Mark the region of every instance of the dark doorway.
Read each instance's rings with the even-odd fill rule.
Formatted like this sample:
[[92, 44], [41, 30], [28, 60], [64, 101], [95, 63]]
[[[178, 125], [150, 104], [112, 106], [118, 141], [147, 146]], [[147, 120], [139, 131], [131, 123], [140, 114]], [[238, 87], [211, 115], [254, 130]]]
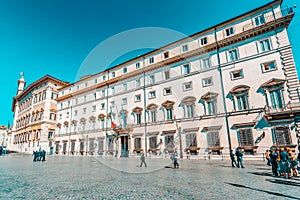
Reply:
[[128, 136], [121, 136], [121, 157], [128, 157]]

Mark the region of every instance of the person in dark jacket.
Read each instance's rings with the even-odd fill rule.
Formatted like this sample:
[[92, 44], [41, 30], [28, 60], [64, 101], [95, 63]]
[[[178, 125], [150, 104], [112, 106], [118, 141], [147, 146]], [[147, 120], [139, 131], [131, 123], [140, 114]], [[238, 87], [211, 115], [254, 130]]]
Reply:
[[277, 177], [278, 175], [279, 177], [278, 170], [278, 161], [277, 163], [278, 156], [277, 151], [276, 153], [275, 149], [271, 148], [270, 158], [270, 162], [272, 167], [272, 171], [273, 175]]
[[230, 150], [230, 155], [232, 167], [238, 166], [237, 165], [237, 164], [234, 153], [233, 154], [233, 149]]
[[242, 151], [238, 148], [237, 148], [235, 153], [237, 158], [237, 167], [239, 168], [241, 165], [241, 168], [245, 168], [243, 165], [243, 157], [242, 159], [243, 155]]

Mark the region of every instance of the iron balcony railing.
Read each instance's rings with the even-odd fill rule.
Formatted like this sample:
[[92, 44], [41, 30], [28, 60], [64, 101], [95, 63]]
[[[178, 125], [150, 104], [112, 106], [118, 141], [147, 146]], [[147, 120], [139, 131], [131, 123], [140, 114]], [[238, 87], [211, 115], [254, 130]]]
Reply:
[[291, 7], [285, 9], [275, 13], [271, 12], [264, 14], [264, 22], [260, 21], [260, 24], [256, 25], [255, 22], [256, 21], [253, 21], [250, 23], [243, 26], [243, 31], [247, 31], [251, 29], [256, 27], [263, 26], [265, 24], [289, 15], [294, 14], [293, 8]]

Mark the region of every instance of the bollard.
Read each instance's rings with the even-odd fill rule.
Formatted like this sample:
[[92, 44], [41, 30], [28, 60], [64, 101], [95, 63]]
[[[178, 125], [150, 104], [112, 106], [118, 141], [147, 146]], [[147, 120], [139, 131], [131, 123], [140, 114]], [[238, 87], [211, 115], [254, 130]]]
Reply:
[[263, 157], [263, 162], [265, 162], [265, 155], [266, 154], [262, 153]]

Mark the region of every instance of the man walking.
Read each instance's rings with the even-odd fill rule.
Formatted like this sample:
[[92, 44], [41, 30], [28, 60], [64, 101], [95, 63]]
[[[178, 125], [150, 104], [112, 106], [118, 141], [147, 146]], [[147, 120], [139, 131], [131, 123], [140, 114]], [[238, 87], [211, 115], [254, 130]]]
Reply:
[[233, 152], [233, 149], [230, 150], [230, 155], [232, 167], [233, 167], [237, 166], [236, 159], [235, 161], [235, 156]]
[[145, 156], [143, 152], [141, 155], [141, 159], [140, 157], [141, 162], [140, 166], [141, 168], [144, 163], [145, 167], [147, 167], [147, 165], [145, 161]]
[[242, 160], [243, 155], [242, 151], [238, 148], [236, 148], [236, 152], [235, 153], [237, 157], [237, 167], [239, 168], [241, 165], [241, 168], [245, 168], [243, 165], [243, 158]]
[[179, 167], [178, 159], [178, 155], [177, 151], [174, 151], [173, 157], [174, 169], [178, 169]]

